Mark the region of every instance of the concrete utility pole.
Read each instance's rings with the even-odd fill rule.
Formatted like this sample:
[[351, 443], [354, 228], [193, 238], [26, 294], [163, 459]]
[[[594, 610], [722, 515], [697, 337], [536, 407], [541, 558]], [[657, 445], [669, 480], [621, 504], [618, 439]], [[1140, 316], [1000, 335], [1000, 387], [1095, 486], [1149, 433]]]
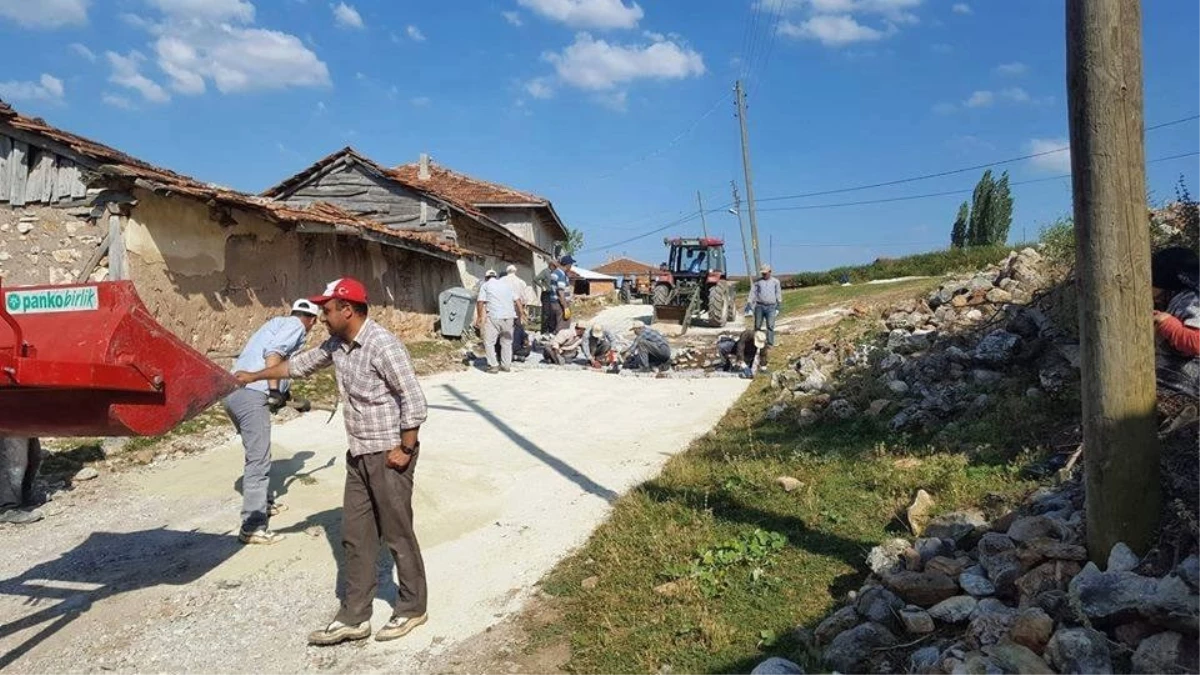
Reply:
[[705, 213], [700, 191], [698, 189], [697, 193], [697, 197], [702, 226], [703, 237], [707, 238], [708, 236]]
[[740, 198], [735, 181], [731, 181], [731, 184], [734, 207], [733, 211], [737, 217], [738, 221], [741, 238], [742, 249], [745, 261], [747, 277], [752, 284], [755, 276], [750, 263], [750, 254], [747, 246], [746, 233], [745, 228], [741, 214], [740, 203]]
[[1082, 372], [1082, 409], [1086, 490], [1086, 528], [1090, 558], [1102, 566], [1115, 542], [1122, 541], [1142, 555], [1152, 543], [1161, 508], [1159, 450], [1155, 421], [1156, 389], [1150, 277], [1150, 246], [1146, 212], [1140, 0], [1066, 0], [1067, 73]]
[[762, 266], [759, 250], [756, 210], [752, 181], [752, 170], [750, 160], [748, 135], [745, 110], [745, 92], [740, 79], [735, 82], [735, 93], [737, 113], [740, 128], [741, 146], [749, 212], [752, 251], [756, 270]]

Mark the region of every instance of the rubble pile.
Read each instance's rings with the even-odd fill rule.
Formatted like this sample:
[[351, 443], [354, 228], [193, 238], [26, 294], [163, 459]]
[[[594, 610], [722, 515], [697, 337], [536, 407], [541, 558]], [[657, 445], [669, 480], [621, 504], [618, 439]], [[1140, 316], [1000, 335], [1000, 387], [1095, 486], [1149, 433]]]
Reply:
[[1046, 488], [1034, 492], [1021, 507], [988, 522], [979, 511], [960, 511], [927, 518], [934, 500], [922, 490], [907, 513], [917, 539], [894, 539], [872, 549], [867, 558], [872, 574], [861, 590], [849, 594], [844, 605], [804, 637], [820, 650], [825, 665], [839, 672], [984, 673], [1167, 673], [1198, 672], [1197, 637], [1200, 626], [1200, 598], [1197, 594], [1200, 560], [1193, 554], [1172, 566], [1149, 556], [1143, 561], [1122, 543], [1113, 547], [1104, 566], [1089, 562], [1084, 542], [1083, 486], [1077, 482], [1057, 491]]
[[[985, 407], [996, 392], [1017, 389], [1022, 395], [1035, 397], [1066, 392], [1078, 377], [1078, 350], [1033, 301], [1054, 282], [1048, 265], [1036, 250], [1029, 248], [1010, 254], [1002, 263], [974, 275], [954, 279], [934, 290], [927, 298], [894, 305], [880, 312], [881, 330], [863, 344], [835, 345], [822, 341], [772, 376], [772, 386], [780, 391], [768, 416], [778, 420], [788, 416], [801, 426], [828, 416], [844, 419], [862, 415], [883, 419], [893, 431], [938, 429], [955, 416]], [[835, 372], [839, 383], [836, 389], [832, 383]]]

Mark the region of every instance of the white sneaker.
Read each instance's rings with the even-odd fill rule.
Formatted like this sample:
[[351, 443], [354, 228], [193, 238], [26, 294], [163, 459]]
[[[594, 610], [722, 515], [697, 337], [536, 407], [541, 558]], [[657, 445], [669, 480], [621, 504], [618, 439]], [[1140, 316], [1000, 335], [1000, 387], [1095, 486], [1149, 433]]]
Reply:
[[251, 531], [241, 530], [238, 538], [241, 543], [249, 545], [268, 545], [278, 543], [282, 538], [282, 536], [266, 528], [262, 528]]
[[347, 625], [335, 619], [324, 628], [310, 633], [308, 637], [308, 644], [313, 645], [330, 646], [346, 641], [364, 639], [371, 636], [371, 625], [369, 619], [356, 625]]
[[427, 613], [416, 617], [405, 617], [393, 616], [377, 633], [375, 637], [376, 641], [385, 641], [397, 639], [406, 635], [414, 629], [422, 624], [426, 623], [428, 617]]

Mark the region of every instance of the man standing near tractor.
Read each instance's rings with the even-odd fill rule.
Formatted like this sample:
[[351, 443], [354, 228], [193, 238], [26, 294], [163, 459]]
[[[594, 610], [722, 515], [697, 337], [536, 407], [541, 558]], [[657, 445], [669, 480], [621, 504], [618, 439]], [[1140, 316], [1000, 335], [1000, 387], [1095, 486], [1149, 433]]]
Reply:
[[768, 346], [775, 346], [775, 325], [777, 313], [782, 302], [782, 291], [779, 279], [772, 277], [772, 268], [768, 265], [764, 265], [760, 270], [761, 277], [753, 282], [749, 300], [752, 306], [754, 315], [754, 330], [758, 331], [766, 328]]

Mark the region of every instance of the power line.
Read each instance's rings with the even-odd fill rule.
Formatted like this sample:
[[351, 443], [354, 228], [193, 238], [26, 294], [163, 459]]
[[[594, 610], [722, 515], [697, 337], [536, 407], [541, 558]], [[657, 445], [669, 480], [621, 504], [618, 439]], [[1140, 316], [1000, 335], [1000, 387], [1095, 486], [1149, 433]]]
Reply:
[[[972, 193], [975, 188], [969, 188], [922, 194], [838, 203], [779, 207], [759, 209], [759, 211], [789, 211], [812, 210], [897, 202], [961, 194]], [[1043, 178], [1011, 182], [1010, 186], [1017, 186], [1063, 179], [1072, 177], [1070, 173]], [[1200, 150], [1178, 154], [1147, 161], [1147, 164], [1200, 155]]]
[[579, 253], [587, 253], [606, 250], [648, 237], [674, 227], [695, 220], [700, 216], [699, 211], [693, 211], [689, 215], [658, 228], [630, 238], [600, 246], [593, 247], [580, 251]]
[[785, 0], [778, 0], [775, 10], [772, 13], [774, 20], [769, 29], [770, 33], [768, 40], [765, 58], [762, 61], [762, 66], [758, 77], [749, 76], [749, 90], [748, 95], [752, 95], [757, 89], [762, 77], [766, 74], [775, 43], [778, 41], [779, 25], [784, 11], [783, 5]]
[[[779, 201], [844, 193], [891, 186], [974, 171], [1000, 165], [1013, 163], [1062, 152], [1069, 150], [1069, 145], [1041, 152], [965, 167], [882, 182], [835, 189], [788, 195], [758, 198], [757, 202]], [[1187, 117], [1147, 127], [1146, 132], [1167, 127], [1198, 119], [1200, 114]]]

